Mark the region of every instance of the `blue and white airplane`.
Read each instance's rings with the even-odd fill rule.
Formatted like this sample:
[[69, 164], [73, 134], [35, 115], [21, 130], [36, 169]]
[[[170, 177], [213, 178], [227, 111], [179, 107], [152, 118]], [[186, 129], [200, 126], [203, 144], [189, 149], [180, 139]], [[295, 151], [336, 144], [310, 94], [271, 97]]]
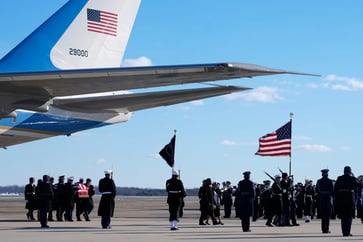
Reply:
[[180, 103], [205, 98], [251, 89], [244, 87], [215, 85], [211, 87], [193, 89], [145, 92], [132, 94], [126, 90], [206, 82], [276, 74], [305, 74], [294, 72], [267, 68], [250, 64], [232, 63], [225, 63], [167, 66], [158, 66], [121, 68], [121, 62], [141, 0], [70, 0], [32, 33], [0, 60], [0, 147], [5, 148], [12, 145], [60, 135], [68, 135], [80, 131], [128, 121], [134, 111]]

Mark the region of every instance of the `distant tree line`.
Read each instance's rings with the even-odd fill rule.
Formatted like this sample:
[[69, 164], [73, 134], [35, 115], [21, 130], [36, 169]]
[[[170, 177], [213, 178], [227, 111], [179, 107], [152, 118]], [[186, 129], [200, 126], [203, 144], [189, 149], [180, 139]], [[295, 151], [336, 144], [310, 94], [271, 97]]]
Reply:
[[[117, 187], [117, 193], [118, 195], [129, 196], [166, 196], [167, 194], [165, 190], [165, 189], [144, 188], [128, 187]], [[13, 185], [11, 186], [0, 186], [0, 194], [18, 194], [23, 195], [24, 190], [24, 186]], [[187, 195], [190, 196], [197, 196], [199, 188], [196, 188], [192, 189], [186, 189]], [[99, 195], [97, 187], [96, 188], [96, 195]]]

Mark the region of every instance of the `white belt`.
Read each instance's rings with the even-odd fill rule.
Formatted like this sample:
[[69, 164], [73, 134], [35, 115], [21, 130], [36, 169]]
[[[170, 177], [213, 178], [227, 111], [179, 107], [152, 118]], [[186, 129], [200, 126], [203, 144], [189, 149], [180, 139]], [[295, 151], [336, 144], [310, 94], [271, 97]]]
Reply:
[[112, 194], [112, 192], [103, 192], [100, 194], [105, 195]]

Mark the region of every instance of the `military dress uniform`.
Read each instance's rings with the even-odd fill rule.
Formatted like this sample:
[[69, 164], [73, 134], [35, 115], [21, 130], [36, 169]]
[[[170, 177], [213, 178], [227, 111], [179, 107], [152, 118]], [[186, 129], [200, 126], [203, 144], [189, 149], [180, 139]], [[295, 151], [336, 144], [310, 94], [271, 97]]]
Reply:
[[271, 213], [267, 220], [266, 224], [267, 226], [271, 226], [272, 221], [274, 216], [275, 216], [273, 223], [278, 226], [282, 226], [283, 225], [282, 214], [283, 210], [282, 197], [283, 191], [280, 184], [281, 176], [276, 174], [274, 182], [271, 188], [271, 196], [272, 194], [271, 203]]
[[323, 177], [317, 181], [316, 188], [316, 193], [318, 198], [319, 204], [318, 203], [320, 213], [321, 221], [321, 225], [322, 233], [330, 233], [329, 228], [330, 219], [332, 212], [332, 206], [334, 189], [333, 182], [332, 180], [328, 178], [328, 169], [323, 169], [322, 171], [321, 169], [322, 175]]
[[112, 171], [108, 170], [106, 171], [105, 172], [105, 177], [99, 180], [99, 184], [98, 188], [100, 193], [102, 194], [98, 209], [98, 216], [101, 216], [101, 224], [103, 229], [108, 229], [112, 227], [110, 225], [111, 221], [111, 217], [113, 217], [115, 205], [116, 187], [114, 182], [112, 178], [111, 179]]
[[244, 177], [244, 179], [239, 182], [236, 194], [236, 199], [238, 199], [240, 214], [241, 224], [243, 232], [250, 232], [250, 219], [253, 215], [254, 207], [255, 192], [254, 185], [252, 181], [250, 181], [250, 173], [251, 172], [247, 171], [243, 173]]
[[182, 182], [178, 177], [179, 174], [175, 171], [173, 170], [172, 174], [172, 178], [168, 179], [166, 182], [166, 190], [168, 194], [167, 201], [167, 202], [169, 206], [169, 215], [170, 229], [172, 230], [176, 230], [178, 229], [177, 224], [179, 216], [180, 209], [182, 204], [182, 200], [186, 195], [186, 193]]
[[334, 189], [334, 193], [336, 200], [336, 212], [338, 216], [341, 220], [341, 224], [342, 232], [343, 236], [351, 236], [350, 230], [351, 232], [352, 219], [355, 215], [355, 206], [356, 196], [358, 185], [356, 178], [352, 175], [351, 168], [347, 165], [344, 169], [344, 175], [338, 177], [336, 181]]

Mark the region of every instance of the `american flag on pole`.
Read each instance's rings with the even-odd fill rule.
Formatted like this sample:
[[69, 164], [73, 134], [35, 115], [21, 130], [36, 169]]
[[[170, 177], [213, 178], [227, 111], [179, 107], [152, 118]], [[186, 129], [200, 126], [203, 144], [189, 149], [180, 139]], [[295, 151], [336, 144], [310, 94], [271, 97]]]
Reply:
[[95, 32], [99, 33], [113, 36], [117, 36], [118, 14], [113, 13], [100, 10], [91, 9], [87, 9], [87, 23], [88, 31]]
[[255, 155], [266, 156], [291, 156], [291, 126], [292, 128], [291, 121], [292, 123], [291, 119], [290, 121], [275, 131], [275, 132], [267, 134], [259, 139], [259, 148]]

